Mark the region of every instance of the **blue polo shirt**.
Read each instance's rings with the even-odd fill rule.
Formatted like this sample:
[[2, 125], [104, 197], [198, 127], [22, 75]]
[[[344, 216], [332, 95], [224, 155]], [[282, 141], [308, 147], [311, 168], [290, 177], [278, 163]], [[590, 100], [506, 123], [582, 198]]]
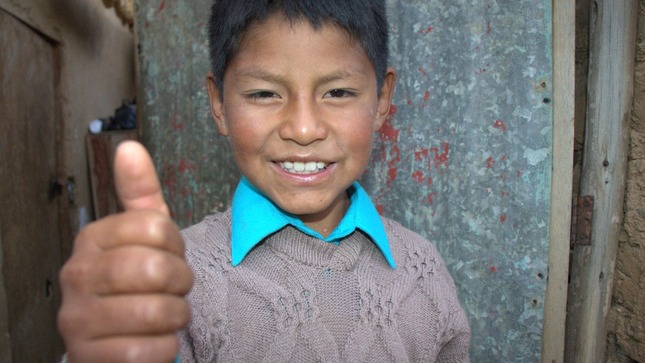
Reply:
[[339, 224], [328, 237], [324, 238], [321, 234], [308, 227], [297, 217], [282, 210], [263, 194], [243, 176], [235, 192], [232, 203], [232, 266], [238, 265], [252, 249], [266, 237], [289, 225], [294, 227], [306, 234], [324, 241], [337, 244], [357, 229], [369, 236], [379, 249], [390, 266], [395, 269], [395, 263], [392, 256], [389, 244], [382, 221], [376, 209], [365, 191], [356, 181], [348, 190], [350, 205], [345, 215]]

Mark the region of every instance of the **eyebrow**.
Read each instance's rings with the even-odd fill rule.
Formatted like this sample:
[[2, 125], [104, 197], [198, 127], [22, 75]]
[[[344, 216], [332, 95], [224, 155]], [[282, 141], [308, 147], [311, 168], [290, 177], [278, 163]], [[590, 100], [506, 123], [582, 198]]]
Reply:
[[[268, 82], [280, 84], [284, 84], [288, 83], [285, 77], [280, 75], [271, 73], [261, 69], [254, 69], [242, 70], [237, 76], [240, 78], [247, 78], [265, 81]], [[342, 69], [323, 76], [318, 79], [316, 83], [321, 84], [325, 84], [340, 80], [358, 77], [363, 77], [367, 75], [364, 71], [355, 71], [344, 69]]]
[[251, 69], [242, 71], [238, 74], [238, 78], [247, 78], [261, 80], [273, 83], [283, 83], [285, 82], [284, 78], [278, 75], [270, 73], [260, 69]]

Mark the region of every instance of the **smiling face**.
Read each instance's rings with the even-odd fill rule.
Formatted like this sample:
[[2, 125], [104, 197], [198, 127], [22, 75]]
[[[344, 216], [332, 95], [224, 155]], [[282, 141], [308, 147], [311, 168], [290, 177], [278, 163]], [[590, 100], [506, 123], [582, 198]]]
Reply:
[[388, 114], [395, 77], [394, 71], [389, 69], [379, 93], [373, 66], [358, 43], [339, 27], [327, 24], [316, 30], [306, 21], [291, 23], [274, 14], [265, 21], [251, 26], [242, 39], [236, 54], [225, 71], [222, 98], [212, 76], [207, 81], [212, 113], [216, 121], [220, 134], [229, 136], [235, 161], [242, 174], [283, 210], [295, 215], [311, 228], [326, 236], [333, 230], [343, 217], [349, 204], [346, 190], [363, 172], [370, 158], [373, 134], [384, 122]]

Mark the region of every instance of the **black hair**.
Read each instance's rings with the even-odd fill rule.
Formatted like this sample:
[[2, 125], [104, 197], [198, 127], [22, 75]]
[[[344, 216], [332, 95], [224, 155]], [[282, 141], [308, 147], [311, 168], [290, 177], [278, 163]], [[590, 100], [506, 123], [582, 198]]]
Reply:
[[209, 25], [209, 46], [211, 69], [221, 93], [222, 91], [224, 73], [231, 59], [236, 55], [240, 41], [251, 24], [263, 21], [273, 14], [282, 14], [289, 22], [307, 20], [316, 30], [327, 23], [332, 23], [347, 31], [351, 36], [359, 42], [375, 70], [378, 88], [380, 89], [387, 69], [389, 52], [388, 43], [388, 26], [385, 5], [385, 0], [215, 0], [211, 10]]

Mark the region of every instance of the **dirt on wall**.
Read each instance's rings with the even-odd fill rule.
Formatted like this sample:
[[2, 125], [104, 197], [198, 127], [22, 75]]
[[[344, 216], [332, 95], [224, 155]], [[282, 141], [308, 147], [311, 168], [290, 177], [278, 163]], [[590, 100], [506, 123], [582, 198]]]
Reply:
[[613, 296], [608, 318], [607, 363], [629, 363], [638, 362], [645, 363], [645, 2], [640, 1], [634, 81], [634, 96], [630, 137], [630, 149], [628, 157], [624, 223], [617, 252]]

